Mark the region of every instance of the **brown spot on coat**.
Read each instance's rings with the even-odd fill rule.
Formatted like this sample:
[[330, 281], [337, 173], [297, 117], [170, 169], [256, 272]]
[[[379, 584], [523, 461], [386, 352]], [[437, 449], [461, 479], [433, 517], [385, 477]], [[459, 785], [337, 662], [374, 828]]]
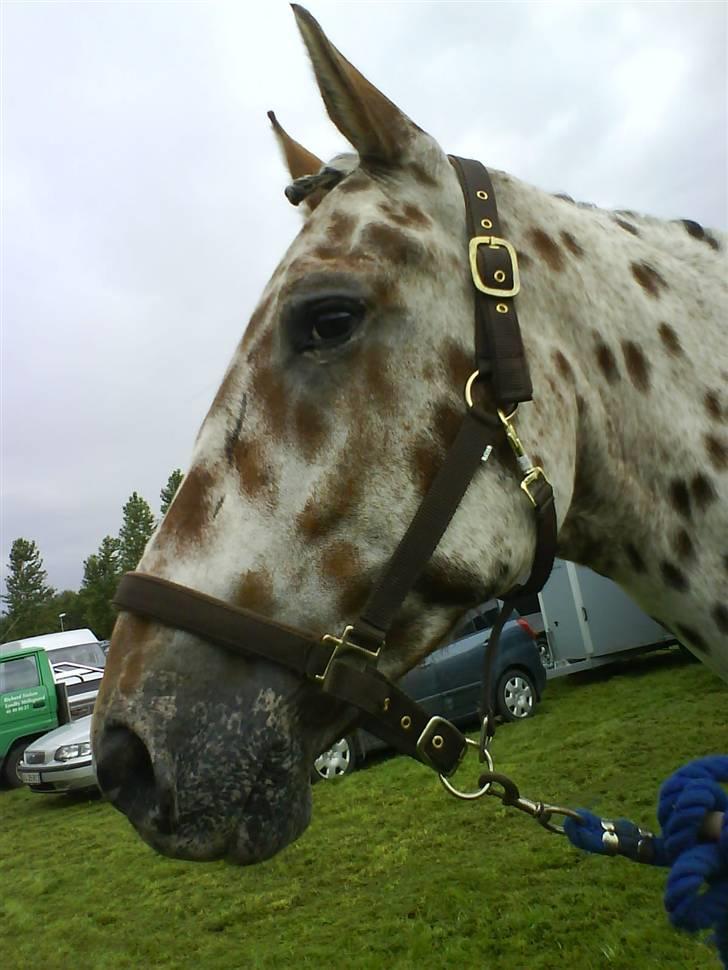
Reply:
[[397, 390], [389, 372], [387, 352], [381, 344], [370, 344], [363, 352], [364, 383], [367, 392], [371, 399], [383, 409], [388, 412], [392, 412], [397, 405]]
[[379, 207], [386, 217], [399, 226], [408, 227], [424, 228], [431, 226], [431, 219], [421, 210], [416, 206], [410, 203], [405, 204], [401, 209], [388, 202], [380, 202]]
[[298, 528], [306, 539], [313, 541], [323, 538], [335, 531], [352, 513], [361, 499], [364, 477], [360, 468], [355, 463], [350, 466], [343, 466], [342, 474], [326, 476], [324, 484], [313, 493], [306, 501], [303, 509], [296, 519]]
[[553, 359], [560, 374], [568, 380], [573, 382], [574, 376], [572, 366], [561, 350], [555, 350], [553, 353]]
[[686, 519], [690, 519], [692, 515], [691, 499], [689, 490], [686, 482], [681, 479], [673, 479], [669, 486], [669, 494], [670, 502], [678, 513]]
[[[323, 243], [313, 248], [312, 253], [313, 257], [322, 261], [332, 261], [338, 259], [341, 255], [341, 250], [340, 246], [331, 245], [330, 243]], [[295, 263], [291, 265], [295, 267]]]
[[409, 225], [415, 226], [423, 228], [431, 225], [431, 218], [414, 204], [408, 203], [404, 205], [403, 215]]
[[698, 473], [692, 480], [690, 486], [693, 497], [697, 506], [701, 509], [705, 508], [717, 499], [717, 493], [715, 487], [710, 479], [702, 473]]
[[624, 230], [635, 236], [639, 236], [639, 232], [637, 228], [631, 224], [619, 218], [615, 218], [615, 222]]
[[262, 493], [267, 492], [269, 501], [277, 499], [277, 484], [272, 467], [268, 459], [263, 442], [259, 438], [249, 439], [242, 438], [234, 446], [234, 462], [238, 469], [241, 488], [244, 493], [253, 500], [260, 497]]
[[697, 649], [705, 653], [710, 653], [708, 645], [702, 635], [692, 628], [682, 624], [676, 624], [676, 630], [680, 636]]
[[327, 237], [330, 243], [338, 246], [351, 240], [357, 221], [351, 214], [345, 212], [335, 211], [330, 218], [327, 230]]
[[705, 409], [710, 417], [715, 420], [721, 420], [723, 413], [719, 396], [715, 391], [706, 391], [704, 398]]
[[713, 618], [719, 630], [724, 634], [728, 634], [728, 608], [722, 604], [716, 604], [712, 611]]
[[660, 297], [662, 289], [667, 289], [667, 284], [658, 271], [648, 264], [644, 262], [637, 263], [633, 262], [631, 265], [631, 270], [634, 277], [637, 281], [650, 296], [656, 299]]
[[638, 573], [647, 573], [647, 568], [642, 556], [635, 546], [631, 542], [627, 542], [624, 547], [631, 566], [634, 571]]
[[459, 392], [463, 389], [468, 379], [474, 371], [475, 365], [472, 350], [467, 349], [452, 337], [448, 337], [445, 344], [443, 359], [446, 367], [450, 386]]
[[172, 538], [179, 543], [192, 544], [200, 542], [205, 528], [209, 522], [211, 510], [211, 495], [215, 479], [208, 470], [197, 465], [187, 473], [172, 504], [161, 525], [159, 535], [160, 540]]
[[683, 354], [683, 349], [678, 335], [674, 329], [668, 324], [664, 322], [660, 324], [658, 331], [661, 339], [668, 352], [673, 356], [679, 356]]
[[434, 444], [430, 438], [423, 435], [412, 447], [410, 456], [415, 483], [420, 495], [425, 495], [442, 463], [442, 451]]
[[356, 170], [344, 178], [332, 191], [343, 194], [349, 194], [359, 192], [369, 188], [371, 183], [369, 178], [365, 173], [360, 170]]
[[622, 348], [626, 367], [633, 384], [640, 391], [645, 392], [649, 390], [650, 382], [650, 366], [648, 361], [638, 344], [633, 341], [627, 340], [622, 340]]
[[660, 564], [660, 571], [663, 579], [667, 585], [676, 590], [683, 592], [688, 590], [689, 586], [688, 580], [680, 569], [670, 562], [663, 560]]
[[691, 236], [706, 243], [715, 250], [719, 249], [719, 242], [699, 224], [691, 220], [681, 220], [684, 227]]
[[426, 251], [421, 242], [413, 236], [385, 223], [372, 223], [367, 226], [361, 234], [358, 248], [368, 253], [377, 252], [398, 266], [419, 264], [423, 261]]
[[[375, 578], [365, 573], [351, 578], [348, 584], [339, 594], [338, 601], [340, 611], [346, 617], [352, 617], [361, 613], [374, 586]], [[389, 636], [386, 640], [389, 644]]]
[[562, 241], [572, 254], [580, 258], [584, 256], [584, 250], [580, 244], [576, 240], [571, 233], [570, 233], [562, 229], [560, 236]]
[[348, 541], [338, 541], [333, 543], [324, 550], [320, 560], [321, 574], [328, 584], [340, 588], [347, 586], [350, 582], [361, 574], [362, 568], [358, 551], [355, 545]]
[[675, 534], [673, 538], [673, 547], [682, 560], [688, 560], [694, 558], [695, 554], [694, 546], [689, 534], [684, 528], [680, 528]]
[[251, 570], [244, 573], [239, 583], [235, 599], [236, 604], [244, 608], [266, 616], [271, 616], [275, 611], [275, 602], [272, 577], [266, 568], [258, 570]]
[[254, 400], [250, 402], [258, 405], [257, 410], [262, 415], [274, 438], [279, 439], [284, 435], [287, 427], [289, 412], [289, 402], [280, 375], [268, 363], [253, 368], [251, 387]]
[[598, 364], [604, 376], [611, 385], [620, 380], [620, 375], [613, 352], [605, 342], [600, 338], [598, 338], [596, 352]]
[[294, 429], [297, 443], [307, 461], [312, 461], [319, 455], [327, 436], [328, 427], [324, 411], [319, 407], [301, 398], [297, 403], [294, 409]]
[[108, 674], [114, 674], [119, 670], [117, 681], [119, 693], [124, 696], [131, 696], [138, 688], [147, 662], [155, 644], [155, 638], [153, 634], [153, 621], [127, 613], [120, 616], [114, 629], [111, 648], [105, 670], [106, 676], [105, 680], [109, 680]]
[[719, 471], [725, 470], [728, 466], [728, 445], [713, 434], [706, 434], [704, 437], [705, 445], [709, 460], [715, 469]]
[[534, 228], [529, 231], [529, 236], [534, 246], [538, 253], [551, 269], [555, 271], [561, 271], [565, 268], [565, 263], [562, 251], [550, 235], [540, 228]]

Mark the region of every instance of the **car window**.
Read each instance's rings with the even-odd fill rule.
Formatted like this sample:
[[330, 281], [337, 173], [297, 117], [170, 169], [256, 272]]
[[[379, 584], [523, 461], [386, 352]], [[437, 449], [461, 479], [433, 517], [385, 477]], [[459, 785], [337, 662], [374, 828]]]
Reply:
[[39, 686], [40, 680], [38, 669], [34, 657], [23, 657], [0, 662], [0, 693], [4, 693]]
[[87, 644], [75, 645], [49, 651], [49, 658], [53, 664], [68, 662], [78, 664], [97, 667], [105, 667], [105, 655], [99, 643], [92, 642]]
[[486, 637], [475, 638], [471, 635], [467, 635], [456, 641], [448, 644], [434, 652], [430, 657], [431, 661], [436, 662], [448, 659], [469, 651], [486, 642]]
[[449, 637], [450, 641], [456, 640], [480, 630], [488, 629], [493, 626], [498, 615], [500, 605], [495, 601], [489, 601], [467, 612], [455, 625]]

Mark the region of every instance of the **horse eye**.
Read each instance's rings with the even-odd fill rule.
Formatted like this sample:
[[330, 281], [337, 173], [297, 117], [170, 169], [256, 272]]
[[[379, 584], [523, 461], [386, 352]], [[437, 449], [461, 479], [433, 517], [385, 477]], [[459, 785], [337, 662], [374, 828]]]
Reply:
[[312, 301], [296, 308], [289, 319], [288, 328], [293, 349], [299, 353], [336, 347], [348, 341], [362, 320], [365, 312], [365, 306], [362, 300], [342, 297], [336, 297]]

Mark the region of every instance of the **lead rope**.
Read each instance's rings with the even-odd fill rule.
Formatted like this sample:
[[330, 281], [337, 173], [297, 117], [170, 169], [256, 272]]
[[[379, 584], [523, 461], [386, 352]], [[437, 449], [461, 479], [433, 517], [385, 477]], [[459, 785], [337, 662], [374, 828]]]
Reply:
[[712, 756], [696, 760], [680, 768], [665, 782], [660, 790], [657, 813], [662, 832], [658, 836], [624, 819], [612, 821], [598, 817], [583, 809], [565, 821], [564, 832], [574, 845], [587, 851], [610, 856], [622, 855], [634, 861], [670, 868], [663, 900], [671, 923], [678, 929], [692, 933], [710, 929], [724, 967], [728, 969], [728, 796], [722, 786], [728, 783], [728, 756]]

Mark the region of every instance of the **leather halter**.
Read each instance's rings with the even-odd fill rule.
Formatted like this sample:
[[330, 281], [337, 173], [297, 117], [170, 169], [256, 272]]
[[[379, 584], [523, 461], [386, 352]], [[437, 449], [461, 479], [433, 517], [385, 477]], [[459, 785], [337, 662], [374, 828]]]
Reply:
[[[507, 441], [516, 459], [520, 484], [536, 516], [537, 540], [534, 563], [528, 582], [509, 591], [485, 652], [483, 723], [481, 757], [487, 757], [487, 746], [494, 731], [492, 677], [499, 636], [518, 596], [539, 592], [550, 574], [555, 553], [557, 528], [552, 488], [541, 467], [534, 467], [522, 446], [512, 420], [519, 403], [532, 400], [532, 388], [514, 301], [520, 287], [516, 251], [502, 236], [492, 182], [486, 169], [478, 162], [451, 156], [464, 195], [469, 239], [469, 258], [475, 292], [475, 369], [465, 388], [467, 410], [442, 465], [360, 615], [339, 637], [310, 633], [282, 625], [260, 615], [149, 574], [131, 572], [122, 577], [114, 599], [115, 607], [193, 634], [247, 658], [263, 658], [283, 666], [318, 686], [322, 692], [359, 710], [361, 725], [399, 750], [432, 767], [445, 779], [453, 773], [462, 759], [468, 740], [446, 719], [429, 715], [376, 667], [394, 617], [437, 546], [477, 470], [495, 448]], [[495, 413], [489, 413], [478, 399], [486, 380], [495, 402]]]

